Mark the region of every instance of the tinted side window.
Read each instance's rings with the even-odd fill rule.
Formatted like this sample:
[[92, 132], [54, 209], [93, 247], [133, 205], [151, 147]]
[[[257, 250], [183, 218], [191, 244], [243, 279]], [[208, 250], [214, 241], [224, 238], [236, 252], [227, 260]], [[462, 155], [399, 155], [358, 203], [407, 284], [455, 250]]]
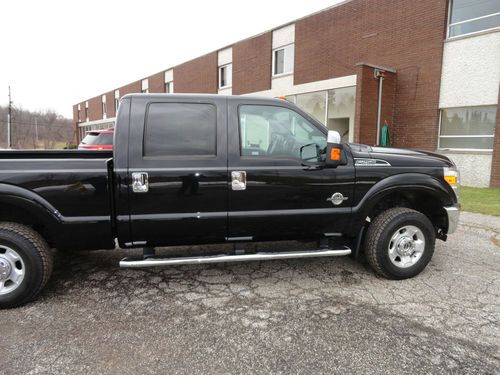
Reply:
[[99, 144], [102, 144], [109, 145], [113, 144], [113, 134], [109, 133], [101, 133], [99, 137]]
[[151, 103], [147, 112], [144, 139], [144, 156], [216, 156], [216, 108], [210, 104], [186, 103]]

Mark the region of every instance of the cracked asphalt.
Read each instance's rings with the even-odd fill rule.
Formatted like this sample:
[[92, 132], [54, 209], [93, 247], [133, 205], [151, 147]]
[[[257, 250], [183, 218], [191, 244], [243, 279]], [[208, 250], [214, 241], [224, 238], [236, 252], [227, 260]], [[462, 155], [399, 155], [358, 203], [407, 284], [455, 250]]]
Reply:
[[[131, 252], [115, 251], [84, 252], [71, 255], [56, 253], [56, 272], [39, 299], [24, 308], [0, 311], [0, 374], [149, 374], [172, 373], [190, 374], [251, 373], [381, 373], [385, 374], [468, 373], [489, 374], [500, 373], [500, 218], [463, 212], [459, 229], [446, 243], [439, 241], [432, 261], [422, 274], [412, 280], [390, 281], [375, 276], [365, 263], [354, 262], [350, 257], [170, 267], [140, 270], [118, 268], [118, 261]], [[219, 246], [169, 249], [196, 253], [204, 248], [217, 252]]]

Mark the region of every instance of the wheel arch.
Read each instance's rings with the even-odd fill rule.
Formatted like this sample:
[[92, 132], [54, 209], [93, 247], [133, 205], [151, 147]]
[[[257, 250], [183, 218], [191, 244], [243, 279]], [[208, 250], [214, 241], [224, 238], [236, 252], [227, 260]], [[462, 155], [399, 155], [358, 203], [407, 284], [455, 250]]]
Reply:
[[446, 234], [448, 227], [448, 223], [446, 213], [443, 207], [455, 204], [456, 199], [451, 189], [446, 186], [445, 183], [432, 176], [419, 173], [406, 173], [404, 174], [394, 175], [380, 181], [370, 188], [358, 205], [353, 208], [353, 223], [352, 228], [359, 228], [364, 225], [368, 216], [371, 220], [386, 209], [397, 207], [407, 207], [423, 213], [428, 217], [436, 228], [441, 230]]
[[32, 191], [18, 186], [5, 184], [0, 184], [0, 221], [5, 221], [28, 225], [41, 234], [47, 241], [51, 242], [58, 227], [62, 222], [60, 213], [48, 202], [44, 198]]

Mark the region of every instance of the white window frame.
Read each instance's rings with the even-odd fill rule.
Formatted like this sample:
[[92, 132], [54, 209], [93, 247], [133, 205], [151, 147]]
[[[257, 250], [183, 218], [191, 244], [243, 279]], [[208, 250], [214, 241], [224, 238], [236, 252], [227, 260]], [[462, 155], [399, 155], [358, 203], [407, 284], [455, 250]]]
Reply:
[[[448, 109], [474, 107], [476, 106], [466, 106], [464, 107], [452, 107], [440, 108], [439, 111], [438, 137], [438, 145], [437, 147], [439, 151], [449, 151], [456, 152], [454, 151], [473, 152], [492, 152], [494, 149], [468, 148], [441, 148], [441, 138], [494, 138], [496, 134], [488, 135], [441, 135], [442, 121], [443, 111]], [[486, 106], [495, 106], [493, 105], [483, 105]]]
[[481, 30], [471, 32], [457, 35], [453, 36], [450, 36], [450, 29], [454, 26], [471, 22], [492, 17], [499, 16], [500, 12], [490, 14], [461, 21], [456, 22], [451, 24], [452, 9], [453, 5], [453, 0], [450, 0], [448, 6], [447, 34], [446, 35], [448, 39], [460, 38], [464, 36], [469, 36], [490, 31], [491, 30], [495, 30], [500, 28], [499, 26]]
[[[173, 93], [173, 81], [166, 81], [164, 85], [165, 93]], [[169, 89], [167, 92], [167, 85]]]
[[101, 100], [102, 119], [106, 119], [107, 115], [106, 95], [102, 95]]
[[[227, 89], [232, 87], [232, 63], [227, 63], [229, 64], [222, 65], [218, 67], [218, 88], [221, 89]], [[222, 76], [221, 72], [222, 72], [224, 68], [226, 73], [225, 78], [226, 83], [223, 87], [222, 82]]]
[[149, 80], [148, 78], [141, 80], [141, 93], [149, 93]]
[[[287, 45], [281, 46], [272, 50], [272, 77], [278, 77], [293, 74], [294, 70], [294, 60], [295, 52], [294, 43], [292, 43]], [[275, 72], [276, 56], [276, 52], [281, 51], [279, 50], [284, 50], [284, 61], [283, 72], [281, 73], [277, 73]], [[291, 51], [292, 55], [290, 70], [286, 70], [287, 51]]]
[[89, 122], [89, 118], [88, 113], [89, 104], [87, 100], [85, 103], [85, 112], [86, 122]]
[[115, 90], [114, 92], [115, 102], [114, 101], [115, 105], [115, 117], [118, 110], [120, 101], [120, 95], [119, 90]]

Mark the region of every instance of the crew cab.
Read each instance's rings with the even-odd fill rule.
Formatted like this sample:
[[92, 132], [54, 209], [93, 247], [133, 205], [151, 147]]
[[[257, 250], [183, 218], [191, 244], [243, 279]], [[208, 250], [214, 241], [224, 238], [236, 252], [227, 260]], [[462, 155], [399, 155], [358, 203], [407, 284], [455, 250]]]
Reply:
[[[434, 252], [435, 239], [445, 240], [457, 227], [459, 211], [457, 188], [459, 175], [455, 165], [446, 157], [430, 152], [341, 143], [339, 133], [330, 130], [293, 104], [283, 100], [242, 96], [157, 94], [133, 94], [122, 97], [115, 126], [113, 151], [0, 151], [0, 308], [20, 306], [34, 299], [49, 279], [53, 264], [51, 248], [65, 251], [144, 248], [142, 257], [122, 259], [121, 267], [145, 267], [183, 264], [350, 255], [357, 258], [363, 253], [376, 273], [391, 280], [416, 276], [426, 267]], [[234, 252], [169, 258], [156, 256], [156, 246], [234, 243]], [[318, 246], [270, 252], [245, 250], [245, 243], [283, 240], [317, 241]]]

